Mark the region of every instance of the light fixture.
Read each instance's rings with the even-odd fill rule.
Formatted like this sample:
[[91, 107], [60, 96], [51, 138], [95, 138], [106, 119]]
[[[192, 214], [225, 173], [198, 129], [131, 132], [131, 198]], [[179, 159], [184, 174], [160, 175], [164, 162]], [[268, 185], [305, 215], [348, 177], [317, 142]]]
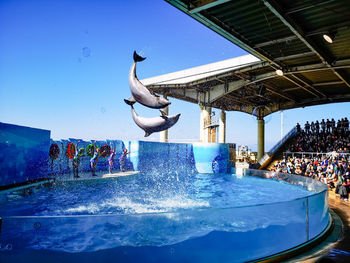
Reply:
[[277, 75], [279, 76], [283, 76], [284, 74], [282, 70], [281, 69], [277, 69], [276, 72]]
[[333, 42], [335, 38], [336, 33], [335, 31], [331, 31], [325, 34], [323, 34], [323, 38], [329, 43], [333, 43]]

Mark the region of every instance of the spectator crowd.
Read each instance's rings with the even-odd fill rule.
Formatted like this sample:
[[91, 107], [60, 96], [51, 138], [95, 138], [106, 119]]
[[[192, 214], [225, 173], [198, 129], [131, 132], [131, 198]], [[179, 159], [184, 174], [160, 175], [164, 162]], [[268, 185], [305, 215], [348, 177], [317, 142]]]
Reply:
[[[343, 118], [335, 123], [334, 119], [325, 121], [306, 123], [303, 131], [298, 123], [297, 128], [298, 134], [291, 144], [289, 145], [282, 159], [275, 161], [269, 170], [278, 172], [296, 174], [310, 177], [319, 180], [328, 185], [330, 189], [335, 189], [335, 193], [340, 195], [340, 198], [347, 201], [350, 190], [350, 141], [349, 122], [347, 118]], [[306, 151], [308, 154], [301, 154]]]

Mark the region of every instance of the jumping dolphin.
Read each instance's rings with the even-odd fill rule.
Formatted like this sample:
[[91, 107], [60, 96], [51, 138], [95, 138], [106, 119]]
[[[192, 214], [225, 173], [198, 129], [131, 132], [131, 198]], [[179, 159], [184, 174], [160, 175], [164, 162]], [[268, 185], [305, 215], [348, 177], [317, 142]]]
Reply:
[[131, 67], [129, 74], [129, 84], [132, 95], [129, 99], [124, 99], [125, 102], [130, 105], [137, 101], [141, 104], [150, 108], [159, 109], [163, 108], [171, 104], [168, 100], [154, 93], [146, 88], [138, 79], [136, 75], [136, 63], [144, 60], [145, 58], [139, 56], [135, 50], [133, 56], [134, 62]]
[[177, 122], [181, 114], [171, 115], [173, 116], [168, 116], [163, 112], [165, 111], [160, 110], [161, 114], [161, 116], [160, 117], [148, 118], [140, 117], [135, 111], [133, 107], [133, 105], [131, 105], [131, 107], [132, 117], [134, 121], [139, 127], [145, 131], [145, 137], [147, 137], [153, 133], [158, 132], [169, 129], [171, 127]]

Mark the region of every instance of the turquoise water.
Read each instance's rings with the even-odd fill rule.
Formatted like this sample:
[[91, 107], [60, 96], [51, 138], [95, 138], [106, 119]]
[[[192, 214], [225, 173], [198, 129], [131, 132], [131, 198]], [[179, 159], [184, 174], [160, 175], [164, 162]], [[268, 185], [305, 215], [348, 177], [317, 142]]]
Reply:
[[[328, 207], [325, 203], [325, 192], [315, 193], [298, 186], [281, 181], [251, 176], [240, 176], [229, 174], [174, 174], [139, 174], [124, 178], [58, 182], [50, 187], [42, 187], [28, 194], [12, 193], [1, 198], [0, 214], [3, 218], [0, 255], [1, 262], [74, 262], [78, 261], [91, 262], [140, 262], [140, 257], [145, 262], [241, 262], [267, 256], [301, 244], [309, 239], [309, 225], [315, 224], [319, 227], [313, 232], [320, 233], [328, 221]], [[309, 206], [314, 208], [315, 212], [309, 211], [309, 223], [307, 219]]]
[[134, 214], [175, 212], [200, 208], [222, 208], [246, 206], [288, 201], [307, 196], [313, 193], [301, 187], [297, 187], [283, 181], [269, 180], [251, 176], [240, 177], [230, 174], [197, 174], [183, 175], [175, 173], [163, 175], [140, 174], [126, 178], [57, 182], [51, 187], [42, 187], [27, 195], [13, 193], [7, 196], [1, 204], [0, 215], [5, 216], [47, 216], [82, 215]]

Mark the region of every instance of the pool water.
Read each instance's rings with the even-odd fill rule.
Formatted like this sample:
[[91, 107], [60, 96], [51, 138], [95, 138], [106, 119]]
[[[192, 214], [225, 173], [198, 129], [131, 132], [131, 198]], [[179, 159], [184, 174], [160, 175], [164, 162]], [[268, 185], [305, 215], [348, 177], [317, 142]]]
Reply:
[[176, 173], [172, 174], [140, 174], [121, 178], [78, 181], [58, 181], [51, 187], [43, 187], [30, 194], [23, 195], [14, 193], [7, 195], [6, 202], [1, 203], [0, 216], [47, 216], [80, 215], [133, 214], [175, 212], [200, 208], [222, 208], [247, 206], [292, 200], [313, 194], [302, 187], [297, 187], [283, 181], [271, 180], [250, 176], [238, 177], [233, 174], [198, 174], [182, 175]]
[[[303, 187], [272, 179], [266, 179], [254, 176], [238, 176], [234, 174], [182, 174], [176, 173], [164, 174], [138, 174], [120, 178], [77, 181], [58, 181], [51, 186], [38, 188], [27, 194], [11, 193], [1, 197], [0, 215], [3, 219], [3, 224], [0, 242], [2, 246], [0, 256], [3, 262], [17, 262], [22, 257], [30, 256], [33, 262], [46, 262], [39, 260], [45, 257], [48, 262], [75, 262], [80, 259], [89, 262], [102, 261], [106, 262], [140, 262], [140, 256], [143, 262], [240, 262], [264, 257], [298, 245], [308, 240], [312, 236], [311, 221], [313, 213], [322, 220], [313, 222], [317, 225], [316, 234], [328, 224], [328, 204], [324, 204], [325, 196], [323, 191], [319, 196]], [[317, 208], [316, 212], [308, 210], [312, 200]], [[5, 249], [9, 243], [12, 249]]]

